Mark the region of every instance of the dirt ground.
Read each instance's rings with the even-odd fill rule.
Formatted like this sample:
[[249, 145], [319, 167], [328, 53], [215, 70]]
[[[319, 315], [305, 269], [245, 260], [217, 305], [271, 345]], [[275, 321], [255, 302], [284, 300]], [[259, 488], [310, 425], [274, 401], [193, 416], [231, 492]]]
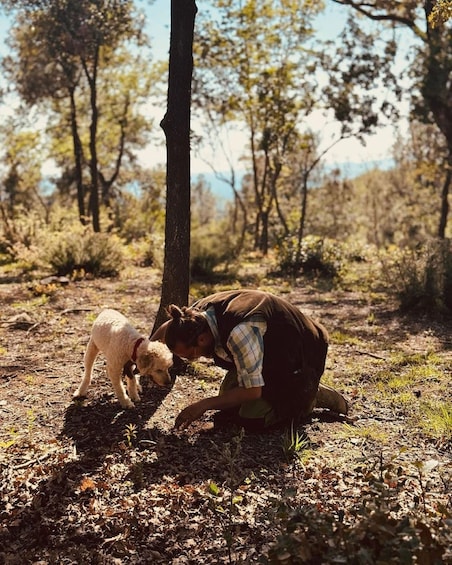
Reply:
[[[396, 522], [416, 511], [425, 517], [423, 544], [444, 563], [452, 563], [452, 548], [447, 547], [452, 523], [450, 442], [429, 436], [420, 425], [425, 400], [451, 400], [452, 364], [452, 321], [430, 321], [426, 318], [400, 316], [393, 301], [385, 295], [366, 295], [342, 291], [322, 291], [300, 280], [295, 285], [262, 278], [255, 286], [286, 296], [304, 312], [324, 322], [332, 337], [324, 380], [345, 393], [351, 404], [355, 425], [330, 420], [326, 413], [316, 413], [299, 434], [310, 443], [301, 456], [290, 458], [284, 448], [284, 431], [242, 436], [234, 430], [212, 432], [207, 425], [212, 415], [184, 431], [173, 430], [174, 418], [190, 402], [217, 391], [223, 373], [206, 362], [177, 377], [173, 386], [165, 390], [146, 383], [141, 403], [128, 412], [121, 409], [106, 378], [103, 357], [95, 363], [95, 377], [83, 404], [71, 400], [82, 376], [84, 351], [93, 319], [103, 306], [119, 309], [146, 336], [151, 330], [159, 302], [160, 275], [152, 270], [138, 268], [122, 273], [121, 278], [42, 283], [0, 280], [1, 323], [0, 328], [0, 496], [0, 564], [163, 563], [180, 564], [251, 563], [366, 563], [358, 554], [370, 538], [369, 530], [349, 546], [340, 529], [357, 522], [363, 502]], [[406, 359], [422, 359], [434, 356], [435, 370], [416, 380], [415, 386], [393, 390], [399, 401], [391, 401], [391, 390], [380, 387], [385, 369], [405, 375]], [[378, 538], [395, 545], [394, 534], [382, 530], [368, 542], [384, 564], [384, 548], [374, 548]], [[321, 560], [309, 532], [316, 528], [316, 539], [330, 537]], [[300, 508], [311, 527], [301, 532]], [[414, 548], [410, 558], [396, 563], [417, 563]], [[290, 521], [295, 537], [284, 538]], [[433, 535], [429, 525], [432, 521], [439, 526]]]

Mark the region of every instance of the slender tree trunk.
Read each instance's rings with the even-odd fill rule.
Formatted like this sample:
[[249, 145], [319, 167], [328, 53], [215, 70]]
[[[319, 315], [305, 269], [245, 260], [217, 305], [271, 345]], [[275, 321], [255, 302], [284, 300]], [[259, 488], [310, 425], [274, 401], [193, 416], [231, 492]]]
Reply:
[[90, 167], [91, 183], [90, 204], [89, 208], [92, 215], [92, 223], [94, 232], [100, 232], [99, 186], [98, 166], [97, 151], [97, 135], [98, 119], [97, 96], [97, 72], [99, 52], [99, 47], [97, 47], [91, 76], [85, 61], [82, 61], [87, 79], [89, 83], [90, 91], [91, 117], [89, 146], [90, 148]]
[[284, 231], [284, 235], [287, 236], [289, 232], [289, 229], [283, 213], [280, 206], [278, 194], [277, 189], [277, 182], [279, 178], [281, 172], [282, 166], [280, 162], [278, 162], [275, 167], [275, 170], [272, 176], [272, 182], [271, 186], [272, 194], [279, 220], [282, 226]]
[[79, 217], [81, 224], [86, 226], [85, 191], [83, 181], [83, 150], [81, 141], [78, 132], [77, 113], [75, 99], [75, 88], [71, 88], [69, 93], [70, 95], [71, 119], [71, 126], [75, 164], [75, 168], [77, 191], [77, 197]]
[[240, 208], [242, 215], [242, 224], [239, 239], [235, 251], [236, 256], [239, 256], [244, 246], [246, 234], [248, 226], [248, 222], [247, 211], [246, 207], [242, 199], [234, 187], [233, 189], [234, 193], [234, 213], [233, 224], [232, 228], [234, 233], [238, 232], [236, 228], [237, 220], [237, 216], [238, 208]]
[[440, 219], [438, 229], [438, 237], [445, 240], [445, 235], [447, 224], [449, 209], [449, 204], [448, 200], [450, 187], [452, 180], [452, 157], [448, 161], [447, 168], [446, 177], [444, 181], [443, 186], [441, 197], [441, 206]]
[[427, 40], [426, 45], [428, 50], [427, 61], [427, 74], [422, 89], [422, 93], [434, 117], [436, 123], [446, 139], [448, 150], [448, 158], [446, 174], [441, 193], [441, 201], [440, 216], [438, 226], [438, 237], [444, 239], [447, 225], [449, 209], [448, 197], [451, 181], [452, 151], [452, 108], [450, 97], [450, 66], [445, 69], [445, 58], [444, 53], [452, 39], [452, 33], [448, 32], [448, 41], [444, 41], [443, 37], [444, 33], [440, 29], [432, 28], [428, 19], [433, 9], [435, 2], [429, 0], [424, 3], [424, 7], [427, 25]]
[[297, 241], [296, 258], [297, 265], [301, 259], [301, 248], [304, 235], [305, 226], [307, 209], [307, 202], [308, 188], [307, 184], [308, 180], [307, 176], [304, 175], [302, 183], [301, 192], [301, 200], [300, 219], [299, 224]]
[[127, 96], [121, 118], [119, 119], [120, 135], [118, 145], [118, 151], [113, 172], [108, 180], [103, 174], [102, 171], [98, 170], [98, 178], [100, 182], [101, 201], [104, 206], [110, 207], [112, 195], [112, 188], [118, 177], [121, 169], [125, 146], [127, 121], [127, 117], [130, 104], [130, 100]]
[[265, 257], [268, 253], [268, 249], [269, 245], [268, 242], [269, 234], [268, 236], [269, 228], [269, 208], [261, 214], [262, 222], [262, 227], [260, 239], [260, 249]]
[[165, 251], [161, 301], [154, 325], [153, 332], [166, 320], [166, 307], [172, 302], [181, 306], [188, 304], [190, 276], [189, 270], [190, 248], [190, 119], [191, 85], [193, 66], [193, 43], [194, 25], [197, 8], [194, 0], [171, 0], [171, 28], [167, 111], [160, 125], [165, 132], [167, 149], [167, 186], [165, 232]]

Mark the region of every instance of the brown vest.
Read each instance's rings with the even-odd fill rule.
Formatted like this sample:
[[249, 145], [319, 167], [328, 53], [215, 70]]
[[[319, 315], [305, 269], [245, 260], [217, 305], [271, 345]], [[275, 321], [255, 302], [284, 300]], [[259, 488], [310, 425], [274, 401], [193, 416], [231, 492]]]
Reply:
[[[222, 347], [230, 354], [226, 346], [228, 337], [234, 327], [254, 315], [261, 315], [267, 323], [267, 330], [264, 336], [263, 376], [265, 383], [263, 390], [263, 397], [273, 404], [276, 410], [283, 415], [287, 414], [292, 417], [312, 403], [316, 394], [319, 380], [324, 370], [328, 344], [328, 334], [324, 327], [299, 311], [296, 307], [284, 299], [263, 291], [253, 290], [222, 291], [195, 302], [194, 306], [202, 310], [214, 306]], [[231, 364], [225, 364], [222, 360], [215, 358], [217, 364], [226, 368], [232, 368]]]

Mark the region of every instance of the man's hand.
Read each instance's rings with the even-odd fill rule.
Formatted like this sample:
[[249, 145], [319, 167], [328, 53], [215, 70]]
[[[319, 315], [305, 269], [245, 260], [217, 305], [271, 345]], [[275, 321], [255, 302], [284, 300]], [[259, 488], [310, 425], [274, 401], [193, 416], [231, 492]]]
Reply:
[[225, 410], [239, 406], [244, 402], [255, 400], [261, 397], [262, 393], [262, 387], [255, 387], [249, 388], [235, 387], [218, 396], [205, 398], [190, 405], [180, 412], [175, 421], [175, 427], [184, 429], [192, 422], [199, 419], [207, 410]]
[[175, 421], [175, 427], [184, 429], [192, 422], [201, 418], [205, 411], [206, 411], [202, 404], [202, 401], [191, 404], [180, 412]]

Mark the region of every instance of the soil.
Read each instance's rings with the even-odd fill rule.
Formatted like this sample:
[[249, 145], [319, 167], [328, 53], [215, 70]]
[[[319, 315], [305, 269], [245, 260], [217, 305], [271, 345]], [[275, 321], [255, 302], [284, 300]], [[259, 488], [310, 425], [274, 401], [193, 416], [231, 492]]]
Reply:
[[[433, 321], [421, 316], [401, 316], [394, 301], [386, 295], [339, 291], [322, 291], [302, 279], [293, 284], [263, 278], [254, 285], [284, 296], [306, 313], [322, 321], [332, 336], [324, 380], [349, 398], [354, 423], [339, 421], [320, 411], [294, 435], [308, 449], [283, 449], [291, 434], [280, 430], [259, 434], [211, 430], [212, 413], [182, 432], [173, 428], [175, 417], [185, 405], [217, 391], [223, 373], [208, 361], [198, 362], [176, 378], [173, 387], [164, 389], [145, 383], [141, 402], [132, 410], [121, 410], [106, 377], [103, 357], [96, 360], [94, 380], [83, 403], [71, 401], [83, 373], [83, 356], [92, 321], [103, 306], [119, 309], [146, 336], [151, 330], [160, 299], [160, 274], [150, 269], [130, 268], [117, 279], [84, 280], [0, 281], [0, 298], [3, 312], [0, 333], [1, 370], [0, 375], [0, 563], [14, 564], [35, 563], [175, 563], [365, 563], [346, 556], [338, 525], [356, 524], [364, 501], [398, 522], [413, 513], [422, 516], [423, 530], [433, 532], [423, 546], [439, 552], [441, 562], [452, 562], [448, 533], [452, 521], [450, 441], [426, 433], [421, 421], [426, 400], [451, 401], [452, 320]], [[384, 371], [403, 374], [409, 359], [432, 359], [438, 372], [417, 379], [414, 387], [404, 386], [401, 391], [382, 386]], [[307, 529], [300, 534], [300, 508], [316, 533], [316, 539], [329, 538], [321, 561]], [[297, 525], [296, 538], [281, 538], [290, 523]], [[381, 556], [383, 549], [375, 549], [376, 535], [368, 548]], [[396, 539], [381, 531], [378, 538]], [[336, 544], [336, 561], [329, 556]]]

